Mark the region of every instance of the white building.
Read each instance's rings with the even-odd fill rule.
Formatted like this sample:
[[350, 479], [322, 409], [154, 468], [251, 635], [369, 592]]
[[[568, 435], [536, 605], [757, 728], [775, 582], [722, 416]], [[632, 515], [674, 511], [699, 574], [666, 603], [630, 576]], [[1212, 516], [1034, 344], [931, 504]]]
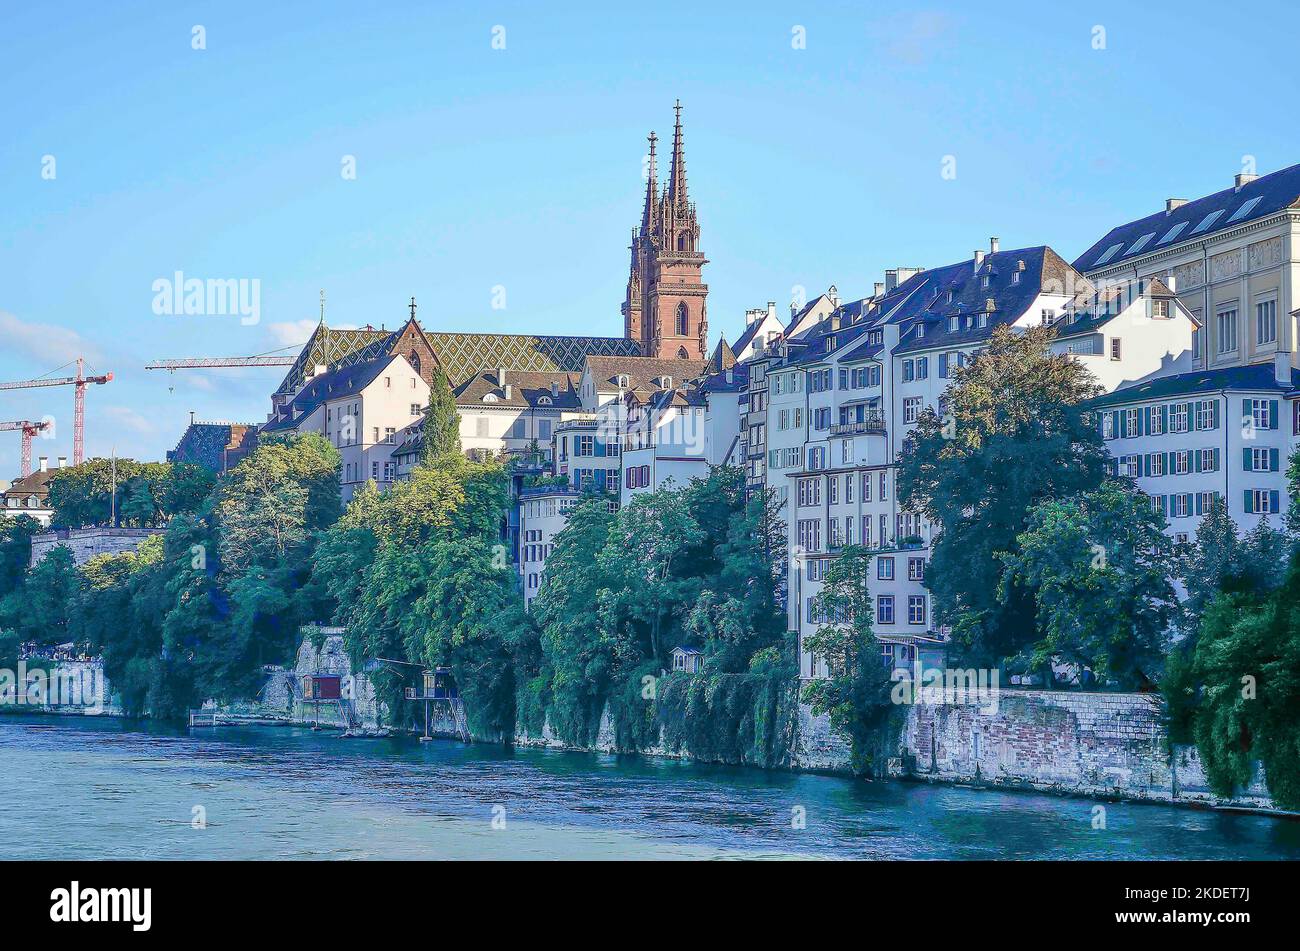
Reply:
[[348, 502], [362, 485], [371, 480], [382, 490], [397, 478], [395, 452], [399, 443], [398, 435], [421, 418], [429, 398], [429, 386], [403, 355], [387, 356], [331, 371], [321, 366], [284, 406], [280, 417], [261, 427], [260, 434], [316, 432], [322, 435], [337, 448], [342, 459], [340, 475], [343, 502]]
[[521, 588], [527, 609], [540, 589], [544, 577], [546, 560], [554, 549], [554, 540], [566, 524], [568, 512], [582, 500], [583, 493], [567, 486], [541, 486], [522, 489], [519, 499], [519, 554], [518, 561]]

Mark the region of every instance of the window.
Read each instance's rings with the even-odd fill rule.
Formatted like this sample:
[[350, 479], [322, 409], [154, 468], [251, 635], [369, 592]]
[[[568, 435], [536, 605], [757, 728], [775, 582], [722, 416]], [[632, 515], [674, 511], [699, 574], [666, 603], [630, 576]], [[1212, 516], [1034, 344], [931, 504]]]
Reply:
[[1164, 244], [1175, 240], [1189, 225], [1190, 221], [1184, 221], [1175, 225], [1167, 231], [1157, 244]]
[[908, 558], [908, 580], [915, 582], [923, 582], [925, 574], [925, 560], [922, 558]]
[[877, 580], [892, 581], [895, 577], [895, 560], [893, 556], [881, 556], [877, 558]]
[[1219, 209], [1205, 216], [1202, 220], [1190, 234], [1198, 234], [1206, 231], [1213, 226], [1216, 221], [1222, 216], [1224, 209]]
[[1174, 433], [1183, 433], [1188, 431], [1188, 408], [1189, 404], [1181, 403], [1170, 404], [1169, 411], [1169, 432]]
[[676, 332], [678, 336], [689, 336], [689, 310], [686, 303], [682, 302], [679, 306], [677, 313], [676, 324]]
[[1218, 449], [1210, 448], [1197, 449], [1197, 457], [1196, 461], [1197, 471], [1204, 472], [1214, 472], [1218, 470]]
[[1128, 409], [1124, 411], [1124, 422], [1122, 435], [1126, 437], [1135, 437], [1141, 435], [1141, 427], [1142, 413], [1140, 409]]
[[1116, 438], [1114, 422], [1115, 416], [1108, 412], [1103, 414], [1102, 419], [1102, 436], [1104, 440], [1111, 440]]
[[1262, 430], [1275, 428], [1275, 423], [1272, 401], [1264, 399], [1251, 399], [1243, 402], [1247, 411], [1245, 415], [1249, 417], [1249, 426], [1255, 430]]
[[852, 474], [847, 474], [844, 478], [844, 499], [845, 503], [852, 503], [854, 494], [854, 478]]
[[594, 435], [580, 435], [578, 438], [575, 453], [576, 456], [594, 456]]
[[1262, 448], [1251, 448], [1243, 451], [1246, 464], [1244, 468], [1249, 471], [1261, 472], [1276, 471], [1279, 463], [1279, 453], [1278, 449]]
[[1155, 236], [1155, 232], [1151, 232], [1143, 235], [1135, 241], [1133, 245], [1128, 250], [1125, 254], [1131, 255], [1140, 253]]
[[1200, 430], [1208, 430], [1216, 428], [1215, 411], [1216, 403], [1211, 400], [1200, 400], [1195, 403], [1195, 429]]
[[921, 397], [909, 397], [904, 400], [903, 405], [903, 422], [906, 424], [915, 423], [921, 411], [923, 401]]
[[1153, 453], [1148, 456], [1148, 474], [1153, 477], [1159, 477], [1165, 475], [1165, 463], [1166, 457], [1164, 453]]
[[1280, 512], [1280, 493], [1275, 490], [1254, 489], [1245, 491], [1246, 511], [1253, 514], [1276, 514]]
[[385, 430], [385, 443], [391, 444], [395, 443], [395, 438], [396, 432], [394, 427], [387, 427]]
[[1110, 340], [1110, 359], [1113, 361], [1121, 360], [1122, 348], [1122, 340], [1118, 337], [1112, 337]]
[[868, 472], [864, 472], [861, 476], [861, 502], [872, 502], [872, 474]]
[[1108, 262], [1120, 251], [1123, 246], [1122, 242], [1111, 245], [1094, 264], [1094, 266], [1101, 266]]
[[1238, 346], [1237, 341], [1237, 312], [1236, 307], [1219, 311], [1216, 316], [1218, 340], [1218, 352], [1224, 354], [1236, 351]]
[[803, 507], [821, 504], [821, 490], [822, 480], [818, 478], [799, 480], [798, 489], [798, 506]]
[[410, 404], [410, 415], [415, 416], [421, 415], [423, 411], [421, 405], [417, 403], [412, 403], [414, 404]]
[[1276, 310], [1277, 300], [1270, 300], [1256, 304], [1256, 341], [1258, 345], [1277, 343], [1277, 317]]
[[837, 504], [839, 500], [839, 482], [838, 477], [831, 475], [827, 481], [827, 495], [829, 504]]
[[1134, 478], [1140, 476], [1140, 456], [1136, 455], [1121, 456], [1119, 462], [1120, 470], [1123, 475]]
[[829, 407], [823, 407], [814, 409], [814, 429], [818, 431], [824, 431], [830, 428], [831, 420], [831, 411]]
[[823, 577], [825, 559], [812, 559], [807, 562], [807, 578], [811, 581], [821, 581]]
[[928, 357], [921, 357], [916, 360], [916, 380], [925, 380], [928, 376]]
[[[952, 333], [958, 332], [960, 328], [960, 320], [959, 316], [953, 315], [948, 318], [948, 331]], [[949, 293], [949, 302], [951, 302], [951, 290]]]
[[1152, 309], [1151, 316], [1155, 319], [1169, 319], [1169, 301], [1164, 299], [1157, 299], [1152, 301]]
[[1257, 196], [1244, 204], [1235, 211], [1228, 219], [1229, 224], [1242, 220], [1250, 214], [1259, 203], [1263, 196]]
[[926, 622], [926, 598], [922, 595], [908, 595], [908, 623], [911, 625], [924, 625]]
[[1149, 420], [1148, 435], [1161, 435], [1163, 432], [1163, 414], [1160, 406], [1153, 406], [1148, 408]]
[[800, 548], [807, 552], [816, 552], [821, 550], [820, 537], [821, 520], [800, 520], [798, 524], [798, 530], [797, 541]]
[[552, 420], [548, 419], [540, 419], [538, 422], [538, 439], [544, 441], [550, 441], [552, 434]]
[[1170, 515], [1177, 518], [1186, 517], [1191, 514], [1191, 494], [1183, 493], [1179, 493], [1170, 497], [1171, 505], [1171, 510]]
[[891, 595], [883, 595], [877, 598], [877, 623], [882, 624], [894, 624], [894, 597]]
[[1171, 475], [1180, 475], [1189, 474], [1191, 467], [1191, 453], [1187, 450], [1182, 450], [1170, 454]]
[[1055, 321], [1056, 314], [1054, 309], [1043, 309], [1040, 315], [1042, 324], [1049, 325]]
[[902, 366], [903, 372], [903, 378], [904, 382], [909, 382], [915, 380], [914, 361], [910, 359], [905, 359]]

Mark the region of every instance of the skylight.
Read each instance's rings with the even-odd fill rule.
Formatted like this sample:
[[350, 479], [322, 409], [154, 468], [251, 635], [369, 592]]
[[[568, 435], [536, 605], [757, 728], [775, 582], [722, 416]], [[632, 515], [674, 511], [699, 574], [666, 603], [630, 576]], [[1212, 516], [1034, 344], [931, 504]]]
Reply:
[[1103, 265], [1113, 258], [1123, 246], [1122, 242], [1110, 246], [1100, 258], [1096, 261], [1094, 266], [1098, 266]]
[[1168, 243], [1174, 240], [1187, 228], [1190, 223], [1189, 221], [1183, 221], [1170, 228], [1157, 244], [1161, 244]]
[[1219, 209], [1207, 215], [1196, 227], [1191, 233], [1196, 234], [1204, 232], [1214, 225], [1222, 215], [1225, 209]]
[[1227, 221], [1230, 223], [1241, 220], [1251, 213], [1261, 200], [1262, 196], [1257, 196], [1239, 208], [1233, 214]]
[[1155, 236], [1155, 232], [1151, 232], [1143, 235], [1128, 249], [1127, 254], [1130, 255], [1136, 254], [1143, 250], [1147, 245]]

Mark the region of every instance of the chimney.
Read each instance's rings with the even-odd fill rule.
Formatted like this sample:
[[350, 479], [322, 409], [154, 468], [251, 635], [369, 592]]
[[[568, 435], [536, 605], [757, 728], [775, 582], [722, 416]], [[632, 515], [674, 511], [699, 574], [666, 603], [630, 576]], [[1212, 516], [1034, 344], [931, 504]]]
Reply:
[[1166, 215], [1170, 214], [1177, 209], [1187, 204], [1187, 200], [1182, 198], [1168, 198], [1166, 201]]
[[57, 468], [63, 469], [67, 467], [67, 456], [59, 456], [58, 461]]
[[734, 383], [734, 373], [733, 369], [728, 368], [725, 372], [725, 379], [728, 385]]
[[776, 316], [776, 305], [774, 301], [769, 301], [767, 305], [767, 315], [773, 318], [777, 317]]
[[1292, 374], [1291, 354], [1288, 352], [1276, 352], [1274, 358], [1275, 379], [1278, 384], [1289, 387], [1291, 386], [1293, 373]]
[[49, 458], [46, 456], [39, 456], [39, 472], [45, 472], [49, 470]]
[[1173, 271], [1171, 270], [1164, 276], [1164, 282], [1171, 292], [1177, 293], [1177, 280]]
[[998, 253], [1000, 244], [999, 238], [995, 236], [990, 238], [990, 254], [994, 254]]
[[984, 252], [981, 250], [976, 250], [974, 253], [973, 263], [975, 271], [978, 271], [983, 262], [984, 256]]
[[506, 387], [506, 374], [507, 372], [505, 368], [498, 368], [496, 374], [497, 387]]
[[558, 397], [559, 393], [559, 385], [557, 381], [552, 381], [550, 385], [551, 394], [552, 398]]
[[875, 282], [873, 294], [874, 297], [879, 297], [883, 295], [885, 286], [884, 282]]
[[1234, 183], [1234, 190], [1238, 191], [1243, 187], [1259, 178], [1258, 174], [1250, 173], [1242, 173], [1235, 176]]
[[840, 300], [837, 289], [835, 285], [831, 285], [828, 289], [827, 294], [833, 307], [838, 307], [840, 303]]
[[507, 400], [511, 399], [512, 395], [512, 387], [509, 383], [504, 386], [504, 398]]

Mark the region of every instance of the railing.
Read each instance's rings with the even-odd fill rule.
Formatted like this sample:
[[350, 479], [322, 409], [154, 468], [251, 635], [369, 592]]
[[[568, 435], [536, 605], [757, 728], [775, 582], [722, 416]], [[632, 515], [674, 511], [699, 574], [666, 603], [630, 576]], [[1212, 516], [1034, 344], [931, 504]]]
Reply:
[[831, 435], [836, 436], [869, 433], [883, 433], [886, 427], [883, 414], [871, 414], [863, 420], [837, 424], [833, 424], [831, 428]]

